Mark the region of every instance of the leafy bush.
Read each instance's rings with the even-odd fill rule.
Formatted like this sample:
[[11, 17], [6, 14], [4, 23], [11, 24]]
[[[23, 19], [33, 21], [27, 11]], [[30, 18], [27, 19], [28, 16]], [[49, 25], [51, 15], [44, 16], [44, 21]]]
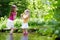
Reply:
[[22, 20], [17, 18], [14, 22], [14, 24], [16, 28], [20, 28], [22, 23]]
[[45, 22], [40, 20], [40, 18], [30, 18], [29, 23], [28, 21], [30, 27], [31, 26], [40, 26], [45, 24]]
[[6, 24], [7, 20], [6, 15], [5, 17], [1, 17], [0, 20], [0, 29], [6, 28]]
[[[55, 21], [50, 21], [46, 22], [42, 21], [37, 18], [30, 18], [30, 19], [28, 23], [30, 28], [36, 28], [40, 29], [36, 32], [43, 35], [49, 35], [49, 36], [53, 34], [60, 35], [60, 23]], [[6, 28], [7, 19], [6, 16], [5, 17], [1, 17], [0, 20], [0, 29]], [[16, 28], [20, 28], [22, 24], [22, 20], [18, 18], [16, 18], [16, 21], [15, 19], [14, 24]]]
[[38, 33], [43, 35], [47, 35], [51, 36], [53, 32], [53, 29], [52, 28], [48, 26], [43, 26], [45, 27], [40, 27], [39, 31], [38, 32]]
[[[35, 18], [31, 18], [28, 23], [30, 27], [35, 27], [39, 28], [36, 26], [41, 26], [41, 23], [39, 22], [40, 20], [36, 18], [34, 19]], [[6, 28], [7, 18], [3, 17], [1, 17], [0, 24], [0, 28]], [[14, 24], [16, 28], [20, 28], [22, 24], [22, 20], [18, 18], [17, 17], [15, 21], [14, 19]], [[38, 22], [38, 20], [39, 20], [39, 21]]]

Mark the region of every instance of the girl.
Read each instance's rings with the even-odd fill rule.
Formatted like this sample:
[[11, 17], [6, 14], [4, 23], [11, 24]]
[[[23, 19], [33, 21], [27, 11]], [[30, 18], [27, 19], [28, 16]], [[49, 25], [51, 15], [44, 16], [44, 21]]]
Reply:
[[29, 10], [27, 10], [29, 9], [25, 10], [23, 14], [21, 14], [21, 17], [23, 21], [22, 23], [22, 27], [21, 27], [23, 31], [23, 34], [26, 35], [28, 34], [27, 27], [28, 29], [28, 24], [29, 14]]
[[17, 14], [16, 7], [17, 9], [16, 5], [12, 5], [11, 8], [10, 16], [9, 17], [6, 25], [8, 29], [11, 29], [10, 34], [12, 34], [14, 30], [14, 23], [13, 23], [16, 17]]

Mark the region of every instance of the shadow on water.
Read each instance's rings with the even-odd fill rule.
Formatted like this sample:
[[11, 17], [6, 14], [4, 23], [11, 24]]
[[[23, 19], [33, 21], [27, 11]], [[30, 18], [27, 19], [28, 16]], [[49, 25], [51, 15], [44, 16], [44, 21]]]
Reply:
[[24, 36], [24, 34], [21, 38], [21, 40], [28, 40], [28, 36]]

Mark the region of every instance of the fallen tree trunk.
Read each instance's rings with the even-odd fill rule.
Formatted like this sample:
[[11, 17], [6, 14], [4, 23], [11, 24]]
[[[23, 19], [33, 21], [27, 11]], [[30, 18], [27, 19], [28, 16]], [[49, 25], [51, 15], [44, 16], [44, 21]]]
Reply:
[[[37, 28], [29, 28], [28, 31], [30, 32], [34, 32], [40, 30]], [[15, 28], [14, 32], [22, 32], [22, 29], [20, 28]], [[1, 29], [0, 32], [5, 32], [8, 31], [6, 32], [10, 31], [10, 29], [4, 28], [5, 29]]]

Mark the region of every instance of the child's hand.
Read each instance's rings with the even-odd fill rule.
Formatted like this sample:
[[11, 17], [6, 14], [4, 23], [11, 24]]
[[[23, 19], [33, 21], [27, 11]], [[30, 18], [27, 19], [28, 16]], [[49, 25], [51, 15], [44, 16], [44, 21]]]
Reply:
[[23, 15], [22, 13], [21, 16], [21, 20], [23, 16]]
[[21, 14], [21, 18], [23, 15], [24, 14]]

